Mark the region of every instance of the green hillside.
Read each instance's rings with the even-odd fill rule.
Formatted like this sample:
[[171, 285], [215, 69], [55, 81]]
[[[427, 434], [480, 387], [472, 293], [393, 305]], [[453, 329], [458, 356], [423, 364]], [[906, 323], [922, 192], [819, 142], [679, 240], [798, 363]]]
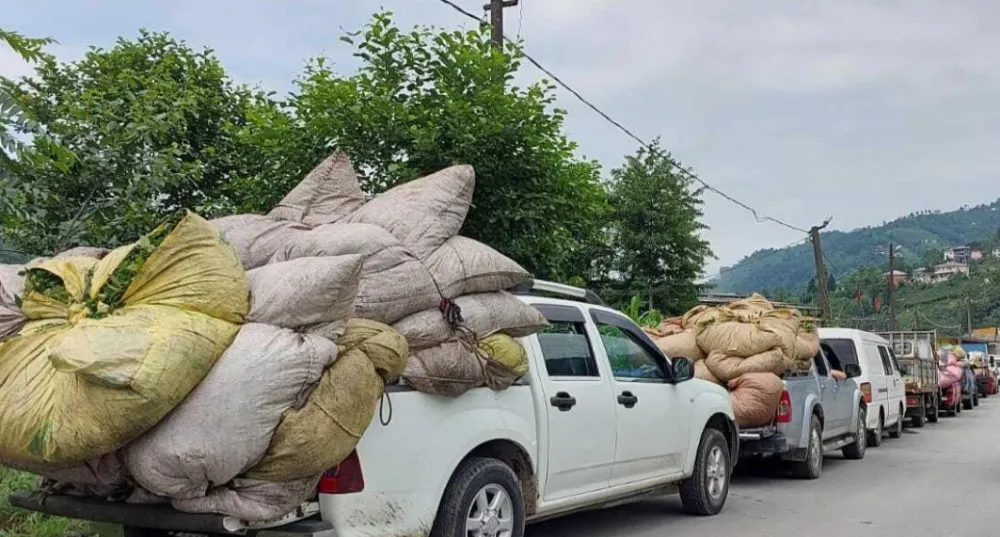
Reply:
[[[829, 271], [838, 279], [844, 279], [862, 266], [885, 266], [887, 262], [886, 249], [889, 243], [897, 244], [902, 264], [912, 266], [924, 265], [927, 260], [934, 259], [943, 248], [984, 240], [996, 236], [1000, 227], [1000, 200], [989, 204], [947, 212], [926, 211], [909, 215], [890, 222], [849, 231], [832, 231], [821, 234]], [[751, 292], [785, 290], [795, 293], [802, 293], [815, 272], [812, 248], [804, 239], [802, 244], [781, 250], [768, 249], [755, 252], [731, 267], [723, 268], [719, 277], [715, 281], [720, 291], [745, 294]]]

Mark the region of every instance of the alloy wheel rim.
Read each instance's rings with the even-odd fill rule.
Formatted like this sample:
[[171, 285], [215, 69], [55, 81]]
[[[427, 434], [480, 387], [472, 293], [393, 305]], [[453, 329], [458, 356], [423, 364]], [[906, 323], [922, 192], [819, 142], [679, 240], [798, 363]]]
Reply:
[[706, 468], [706, 481], [709, 497], [714, 500], [720, 499], [725, 489], [725, 485], [728, 472], [727, 464], [721, 447], [717, 446], [713, 446], [709, 453]]
[[467, 514], [467, 519], [465, 527], [467, 537], [509, 537], [513, 535], [514, 527], [514, 512], [513, 503], [507, 491], [501, 486], [494, 484], [488, 484], [480, 489], [476, 494]]

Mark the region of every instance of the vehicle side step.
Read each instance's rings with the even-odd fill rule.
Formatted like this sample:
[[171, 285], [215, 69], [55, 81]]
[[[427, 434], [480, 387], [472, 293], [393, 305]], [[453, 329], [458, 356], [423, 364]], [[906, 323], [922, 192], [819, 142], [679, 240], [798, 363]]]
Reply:
[[853, 443], [855, 440], [853, 436], [847, 435], [834, 440], [829, 441], [824, 443], [823, 448], [824, 452], [828, 451], [832, 451], [843, 448], [848, 445]]

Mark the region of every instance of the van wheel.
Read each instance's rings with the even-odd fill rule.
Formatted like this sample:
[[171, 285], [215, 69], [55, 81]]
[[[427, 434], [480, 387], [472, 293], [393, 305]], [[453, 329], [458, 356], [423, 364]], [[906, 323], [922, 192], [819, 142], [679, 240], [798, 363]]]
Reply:
[[793, 476], [804, 479], [815, 479], [819, 478], [822, 472], [823, 461], [822, 428], [819, 418], [813, 414], [810, 421], [809, 442], [807, 449], [806, 461], [792, 462], [790, 466]]
[[688, 513], [703, 516], [717, 515], [723, 508], [728, 495], [732, 467], [727, 440], [720, 430], [708, 428], [704, 430], [700, 441], [692, 475], [681, 484], [680, 493], [683, 507]]
[[860, 460], [864, 458], [867, 446], [867, 435], [865, 430], [866, 416], [866, 409], [862, 406], [859, 411], [858, 424], [855, 434], [855, 442], [843, 448], [842, 453], [845, 458], [852, 460]]
[[523, 496], [517, 477], [510, 467], [499, 460], [488, 458], [474, 457], [463, 462], [456, 471], [446, 489], [431, 533], [431, 537], [466, 537], [471, 534], [492, 537], [523, 537], [525, 529], [525, 508]]
[[868, 431], [868, 445], [872, 447], [879, 447], [882, 445], [884, 434], [884, 416], [880, 410], [879, 419], [875, 431]]
[[897, 439], [902, 436], [903, 428], [904, 412], [900, 406], [900, 412], [898, 416], [897, 420], [893, 427], [889, 429], [888, 434], [890, 438]]

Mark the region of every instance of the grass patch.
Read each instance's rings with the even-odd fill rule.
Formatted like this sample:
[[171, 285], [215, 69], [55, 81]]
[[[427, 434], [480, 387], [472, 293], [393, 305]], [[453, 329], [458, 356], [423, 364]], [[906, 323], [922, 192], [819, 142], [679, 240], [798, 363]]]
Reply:
[[32, 475], [2, 467], [0, 467], [0, 537], [87, 537], [96, 536], [97, 532], [87, 522], [57, 517], [53, 517], [34, 512], [23, 510], [10, 504], [7, 497], [12, 493], [33, 488], [35, 479]]

